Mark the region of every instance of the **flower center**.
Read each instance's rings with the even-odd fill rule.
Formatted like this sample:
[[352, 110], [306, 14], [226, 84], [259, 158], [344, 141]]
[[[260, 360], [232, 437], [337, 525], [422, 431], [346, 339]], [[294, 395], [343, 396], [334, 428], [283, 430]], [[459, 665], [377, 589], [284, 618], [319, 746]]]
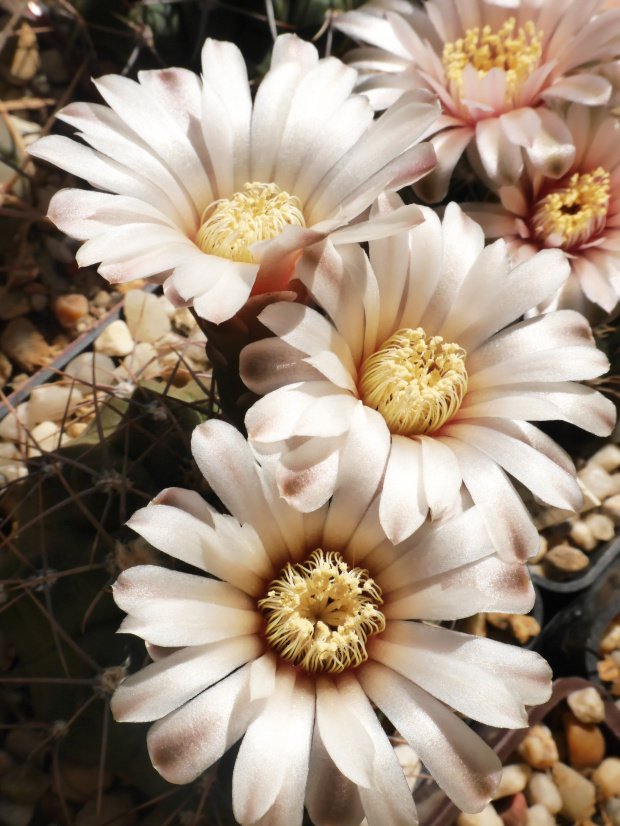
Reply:
[[575, 173], [560, 187], [552, 191], [535, 205], [532, 225], [536, 236], [564, 249], [568, 249], [585, 242], [602, 230], [605, 226], [610, 199], [610, 174], [600, 167], [592, 172], [583, 174]]
[[320, 673], [339, 673], [349, 667], [357, 667], [367, 659], [366, 642], [369, 635], [385, 630], [385, 619], [378, 606], [382, 604], [381, 590], [363, 569], [349, 567], [337, 552], [326, 553], [317, 548], [303, 564], [287, 564], [279, 578], [271, 583], [266, 596], [257, 602], [267, 621], [266, 638], [274, 650], [283, 658], [311, 672]]
[[502, 26], [497, 33], [493, 33], [489, 25], [467, 29], [464, 37], [444, 45], [442, 61], [446, 78], [455, 82], [461, 91], [463, 69], [470, 63], [477, 71], [480, 78], [484, 76], [492, 69], [497, 67], [506, 71], [506, 96], [511, 97], [539, 65], [542, 54], [542, 30], [537, 33], [534, 22], [528, 21], [516, 31], [516, 19], [512, 16]]
[[445, 343], [441, 336], [427, 337], [422, 328], [399, 330], [365, 361], [360, 372], [359, 390], [362, 401], [382, 414], [392, 434], [411, 436], [433, 433], [458, 411], [467, 390], [468, 378], [465, 366], [466, 352], [456, 344]]
[[301, 201], [297, 198], [282, 190], [274, 183], [247, 182], [244, 186], [243, 191], [234, 193], [230, 199], [220, 199], [212, 203], [205, 211], [202, 217], [202, 224], [196, 236], [196, 243], [203, 252], [241, 262], [254, 263], [254, 258], [249, 248], [258, 241], [270, 240], [279, 235], [288, 223], [302, 227], [306, 227]]

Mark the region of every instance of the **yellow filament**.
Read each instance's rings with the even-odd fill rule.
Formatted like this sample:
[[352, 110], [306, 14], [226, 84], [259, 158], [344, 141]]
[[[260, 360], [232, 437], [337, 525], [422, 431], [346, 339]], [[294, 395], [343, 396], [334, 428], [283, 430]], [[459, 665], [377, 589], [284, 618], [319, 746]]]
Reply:
[[391, 433], [408, 436], [433, 433], [457, 412], [467, 391], [468, 379], [465, 367], [466, 352], [456, 344], [445, 343], [441, 336], [427, 337], [422, 328], [399, 330], [365, 361], [360, 372], [359, 392], [364, 404], [381, 412]]
[[252, 244], [265, 240], [270, 240], [279, 235], [288, 223], [302, 227], [306, 227], [301, 201], [297, 198], [282, 190], [274, 183], [267, 184], [256, 182], [244, 184], [243, 191], [237, 192], [229, 199], [221, 199], [214, 202], [206, 209], [202, 217], [202, 224], [196, 236], [196, 243], [203, 252], [241, 262], [253, 263], [254, 259], [250, 248]]
[[556, 245], [566, 250], [586, 242], [601, 231], [605, 225], [610, 201], [610, 174], [600, 167], [592, 172], [581, 174], [575, 173], [566, 181], [543, 198], [535, 205], [532, 225], [536, 236], [543, 240], [550, 240]]
[[492, 69], [497, 67], [506, 71], [506, 95], [511, 98], [515, 93], [541, 63], [543, 31], [536, 32], [535, 24], [530, 20], [517, 30], [515, 18], [511, 17], [502, 26], [497, 33], [493, 33], [489, 25], [484, 26], [481, 31], [479, 27], [466, 30], [465, 37], [444, 45], [442, 59], [445, 75], [448, 80], [455, 81], [460, 92], [462, 84], [463, 71], [467, 65], [472, 65], [481, 78]]
[[316, 549], [305, 563], [295, 565], [287, 564], [278, 578], [271, 583], [266, 596], [257, 602], [267, 621], [266, 638], [270, 645], [281, 657], [310, 672], [319, 673], [338, 673], [358, 666], [367, 659], [366, 644], [368, 636], [385, 630], [385, 619], [378, 607], [382, 602], [380, 589], [364, 569], [349, 567], [338, 553]]

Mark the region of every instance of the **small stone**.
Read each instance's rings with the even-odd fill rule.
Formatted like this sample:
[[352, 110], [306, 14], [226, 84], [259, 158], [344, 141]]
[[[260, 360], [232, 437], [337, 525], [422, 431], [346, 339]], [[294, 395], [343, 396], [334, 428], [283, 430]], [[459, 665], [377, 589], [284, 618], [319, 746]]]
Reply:
[[620, 647], [620, 617], [615, 617], [609, 624], [601, 641], [599, 647], [599, 652], [602, 654], [606, 654], [611, 652]]
[[30, 302], [27, 296], [20, 292], [13, 292], [0, 288], [0, 320], [6, 321], [26, 315], [30, 310]]
[[603, 701], [598, 691], [592, 686], [581, 690], [573, 692], [567, 696], [567, 702], [571, 710], [575, 716], [581, 723], [588, 724], [593, 724], [602, 722], [605, 717], [605, 709]]
[[114, 374], [117, 381], [123, 381], [129, 378], [133, 380], [138, 379], [147, 379], [156, 377], [160, 374], [161, 368], [157, 351], [152, 344], [145, 342], [139, 342], [135, 346], [131, 354], [126, 357], [118, 368], [116, 368]]
[[540, 544], [538, 553], [535, 556], [528, 559], [528, 564], [539, 564], [544, 558], [548, 550], [548, 541], [544, 535], [540, 534], [539, 536]]
[[531, 767], [525, 763], [521, 763], [504, 766], [500, 783], [493, 799], [498, 799], [506, 796], [515, 794], [524, 790], [532, 773]]
[[606, 498], [601, 507], [601, 512], [613, 520], [615, 526], [616, 525], [620, 524], [620, 494], [616, 494], [607, 498]]
[[75, 826], [101, 826], [102, 822], [109, 826], [134, 826], [137, 822], [137, 816], [132, 798], [127, 792], [114, 792], [102, 795], [100, 812], [97, 812], [97, 800], [89, 800], [78, 813], [75, 819]]
[[8, 801], [0, 797], [0, 823], [4, 826], [28, 826], [34, 815], [34, 804], [28, 805]]
[[614, 483], [611, 479], [610, 474], [597, 464], [589, 463], [578, 472], [577, 476], [582, 483], [595, 498], [601, 501], [614, 492]]
[[562, 799], [556, 785], [548, 774], [540, 772], [534, 772], [528, 783], [526, 794], [528, 800], [532, 805], [541, 804], [553, 815], [558, 814], [562, 807]]
[[596, 791], [595, 785], [584, 777], [578, 772], [563, 763], [557, 762], [553, 767], [552, 771], [554, 780], [562, 798], [562, 808], [560, 814], [571, 822], [584, 821], [589, 819], [595, 811]]
[[590, 526], [583, 520], [577, 520], [571, 528], [569, 535], [573, 542], [585, 551], [591, 551], [595, 549], [599, 541], [595, 537]]
[[535, 804], [528, 809], [525, 821], [525, 826], [555, 826], [556, 823], [556, 819], [552, 813], [542, 804]]
[[413, 749], [407, 744], [395, 744], [394, 751], [403, 771], [406, 780], [409, 786], [412, 791], [418, 779], [421, 771], [421, 762], [419, 757]]
[[620, 473], [617, 472], [610, 475], [610, 487], [609, 496], [620, 494]]
[[581, 722], [570, 712], [566, 712], [563, 716], [563, 723], [566, 736], [570, 762], [572, 767], [578, 770], [599, 765], [605, 755], [606, 747], [604, 737], [599, 727], [593, 724], [585, 724]]
[[51, 348], [37, 329], [28, 319], [21, 317], [10, 321], [7, 325], [0, 338], [0, 345], [6, 356], [18, 365], [20, 369], [33, 373], [37, 368], [47, 364], [51, 359]]
[[524, 826], [526, 819], [528, 808], [527, 802], [525, 796], [521, 793], [516, 793], [511, 796], [504, 798], [499, 804], [498, 812], [502, 821], [505, 826]]
[[10, 362], [4, 353], [0, 351], [0, 388], [5, 387], [12, 373], [12, 366]]
[[605, 802], [605, 813], [607, 817], [607, 826], [620, 826], [620, 797], [614, 797]]
[[77, 387], [58, 383], [37, 386], [31, 392], [28, 411], [28, 422], [31, 427], [45, 421], [61, 421], [83, 401], [83, 395]]
[[620, 667], [620, 649], [614, 649], [609, 655], [609, 659], [611, 659], [614, 663]]
[[30, 431], [30, 441], [33, 446], [28, 449], [28, 457], [35, 457], [41, 455], [41, 451], [53, 451], [57, 449], [59, 445], [60, 427], [56, 423], [49, 421], [45, 421], [40, 423]]
[[6, 798], [14, 803], [29, 804], [34, 804], [49, 786], [49, 780], [47, 775], [29, 763], [25, 763], [12, 769], [2, 776], [0, 780], [0, 793]]
[[[53, 787], [56, 794], [63, 796], [69, 801], [83, 803], [96, 796], [98, 792], [100, 776], [99, 767], [72, 763], [60, 761], [58, 776], [54, 777]], [[114, 780], [111, 772], [104, 771], [102, 777], [102, 790], [107, 791]]]
[[610, 473], [616, 470], [620, 467], [620, 447], [612, 442], [610, 442], [598, 451], [590, 458], [589, 462], [601, 466], [606, 472]]
[[13, 411], [9, 411], [7, 415], [0, 421], [0, 439], [12, 442], [19, 443], [25, 442], [26, 436], [25, 428], [28, 421], [28, 412], [29, 402], [22, 402]]
[[537, 636], [541, 631], [540, 623], [531, 615], [510, 615], [510, 625], [512, 633], [518, 642], [522, 645], [526, 643], [533, 637]]
[[597, 669], [599, 677], [603, 682], [611, 682], [620, 678], [620, 668], [610, 657], [606, 657], [597, 663]]
[[482, 637], [487, 637], [487, 623], [486, 614], [483, 612], [471, 616], [459, 622], [459, 630], [465, 633]]
[[39, 293], [35, 293], [29, 296], [30, 306], [33, 312], [42, 312], [46, 309], [48, 302], [47, 296]]
[[53, 309], [56, 317], [59, 322], [64, 328], [69, 329], [73, 328], [79, 320], [88, 314], [89, 310], [89, 306], [88, 299], [83, 294], [67, 294], [58, 297], [54, 303]]
[[562, 544], [554, 547], [547, 554], [544, 560], [543, 564], [546, 570], [557, 578], [572, 575], [586, 568], [589, 564], [589, 560], [586, 554], [574, 547]]
[[591, 513], [586, 516], [585, 521], [591, 531], [594, 538], [599, 541], [608, 541], [614, 537], [615, 533], [615, 526], [613, 521], [610, 517], [600, 513]]
[[127, 293], [125, 298], [124, 309], [127, 326], [137, 342], [153, 343], [171, 330], [171, 322], [165, 307], [155, 295], [136, 290]]
[[614, 797], [620, 797], [620, 758], [614, 757], [609, 757], [602, 761], [600, 765], [596, 768], [591, 778], [598, 788], [601, 796], [604, 800]]
[[532, 726], [519, 746], [517, 750], [520, 756], [534, 769], [544, 769], [552, 767], [559, 759], [558, 749], [551, 732], [547, 726], [541, 724]]
[[98, 386], [103, 385], [108, 386], [114, 383], [113, 373], [115, 369], [115, 364], [110, 357], [100, 352], [84, 352], [77, 356], [69, 362], [64, 371], [65, 375], [70, 378], [74, 378], [76, 381], [92, 387], [93, 384]]
[[471, 814], [463, 813], [459, 814], [456, 820], [457, 826], [503, 826], [503, 822], [493, 806], [489, 804], [479, 813]]
[[115, 356], [120, 357], [128, 355], [134, 349], [134, 340], [126, 323], [121, 320], [117, 320], [108, 325], [94, 342], [94, 350], [108, 356]]

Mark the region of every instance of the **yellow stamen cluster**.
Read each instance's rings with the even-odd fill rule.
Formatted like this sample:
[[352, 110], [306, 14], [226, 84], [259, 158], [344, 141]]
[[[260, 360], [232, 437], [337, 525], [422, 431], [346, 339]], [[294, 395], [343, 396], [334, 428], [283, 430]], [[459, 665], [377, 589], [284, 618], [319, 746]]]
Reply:
[[610, 201], [610, 174], [600, 166], [592, 172], [581, 174], [575, 173], [569, 179], [538, 202], [535, 207], [532, 225], [535, 234], [539, 239], [546, 240], [550, 239], [556, 245], [566, 250], [586, 242], [601, 231], [605, 225]]
[[241, 262], [254, 263], [254, 258], [249, 248], [254, 243], [265, 240], [270, 240], [279, 235], [288, 223], [302, 227], [306, 227], [301, 201], [297, 198], [282, 190], [274, 183], [251, 182], [244, 185], [243, 191], [234, 193], [230, 199], [221, 199], [214, 202], [206, 209], [202, 217], [202, 224], [196, 236], [196, 243], [203, 252]]
[[455, 81], [460, 89], [462, 85], [462, 76], [464, 68], [469, 64], [477, 70], [479, 77], [483, 77], [492, 69], [498, 67], [506, 72], [506, 94], [510, 99], [540, 64], [542, 53], [542, 31], [536, 32], [535, 24], [530, 20], [516, 31], [516, 18], [510, 17], [495, 35], [488, 24], [481, 29], [477, 27], [466, 30], [465, 37], [444, 45], [442, 60], [447, 80]]
[[409, 436], [429, 434], [435, 431], [458, 411], [467, 390], [468, 378], [465, 366], [466, 352], [456, 344], [445, 343], [441, 336], [426, 337], [423, 328], [399, 330], [365, 361], [360, 372], [359, 392], [362, 401], [382, 414], [392, 434]]
[[279, 578], [271, 583], [266, 596], [257, 602], [267, 621], [266, 638], [270, 645], [283, 658], [312, 673], [338, 673], [358, 666], [367, 659], [366, 644], [368, 636], [385, 630], [385, 618], [377, 607], [382, 604], [381, 591], [365, 569], [350, 568], [337, 552], [324, 553], [320, 548], [313, 552], [305, 563], [295, 565], [287, 564]]

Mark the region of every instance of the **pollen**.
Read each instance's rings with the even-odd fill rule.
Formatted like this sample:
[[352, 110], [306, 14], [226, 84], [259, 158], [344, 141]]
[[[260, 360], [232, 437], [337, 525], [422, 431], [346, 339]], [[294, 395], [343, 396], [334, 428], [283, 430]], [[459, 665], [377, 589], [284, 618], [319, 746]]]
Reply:
[[569, 179], [549, 193], [535, 205], [532, 224], [535, 236], [567, 250], [584, 243], [601, 232], [605, 225], [610, 201], [610, 174], [600, 166], [592, 172], [581, 174], [575, 173]]
[[515, 18], [511, 16], [495, 34], [489, 25], [467, 29], [464, 37], [444, 45], [442, 60], [446, 79], [456, 83], [461, 92], [463, 71], [468, 64], [477, 70], [479, 77], [483, 77], [492, 69], [498, 67], [506, 72], [506, 98], [511, 101], [522, 85], [539, 66], [541, 61], [543, 31], [536, 32], [535, 24], [531, 21], [527, 21], [524, 26], [517, 29]]
[[422, 328], [399, 330], [365, 361], [361, 368], [358, 389], [363, 402], [381, 413], [391, 433], [397, 435], [413, 436], [433, 433], [458, 411], [467, 390], [468, 378], [465, 366], [466, 353], [458, 344], [446, 343], [441, 336], [427, 337]]
[[229, 199], [220, 199], [212, 203], [205, 211], [202, 217], [202, 224], [196, 236], [196, 243], [203, 252], [240, 262], [253, 263], [254, 259], [250, 247], [256, 242], [270, 240], [279, 235], [287, 224], [306, 227], [300, 199], [282, 190], [274, 183], [247, 182], [244, 186], [243, 191], [237, 192]]
[[339, 553], [316, 549], [304, 563], [293, 565], [287, 564], [278, 578], [271, 583], [266, 596], [257, 602], [266, 619], [266, 639], [273, 649], [284, 659], [312, 673], [339, 673], [348, 668], [355, 668], [367, 659], [366, 644], [368, 637], [385, 630], [385, 619], [378, 607], [382, 602], [380, 589], [364, 569], [349, 567]]

